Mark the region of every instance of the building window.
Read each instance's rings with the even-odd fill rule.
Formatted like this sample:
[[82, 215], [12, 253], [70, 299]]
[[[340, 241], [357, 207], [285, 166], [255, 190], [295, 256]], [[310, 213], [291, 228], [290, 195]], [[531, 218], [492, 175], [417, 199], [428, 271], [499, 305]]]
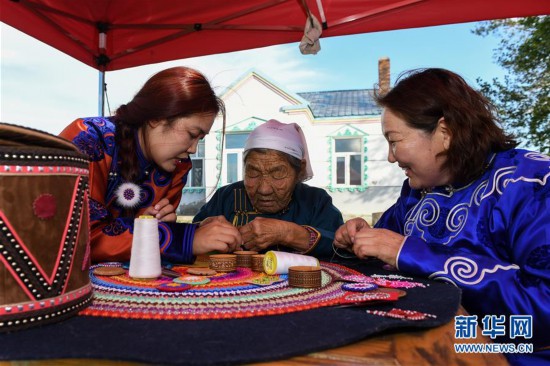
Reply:
[[334, 138], [333, 170], [333, 184], [336, 186], [361, 186], [363, 174], [362, 169], [363, 156], [362, 155], [363, 148], [362, 143], [362, 138]]
[[225, 174], [222, 175], [223, 184], [228, 184], [243, 180], [242, 171], [243, 173], [243, 154], [245, 143], [249, 135], [248, 131], [247, 133], [232, 133], [225, 136], [224, 164], [225, 170]]
[[205, 186], [204, 181], [204, 167], [205, 147], [204, 140], [200, 140], [198, 144], [196, 153], [190, 155], [192, 163], [192, 169], [189, 174], [186, 186], [196, 188]]

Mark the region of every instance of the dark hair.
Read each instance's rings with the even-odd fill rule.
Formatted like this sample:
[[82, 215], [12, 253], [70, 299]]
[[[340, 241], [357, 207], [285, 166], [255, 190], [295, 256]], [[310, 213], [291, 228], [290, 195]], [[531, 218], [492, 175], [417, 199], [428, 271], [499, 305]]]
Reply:
[[448, 151], [441, 153], [447, 155], [447, 160], [443, 168], [448, 169], [454, 182], [466, 183], [480, 176], [484, 171], [488, 153], [508, 150], [518, 145], [513, 136], [505, 133], [498, 122], [494, 108], [488, 99], [468, 85], [462, 77], [448, 70], [435, 68], [408, 71], [400, 75], [394, 88], [384, 95], [375, 95], [378, 104], [389, 109], [403, 119], [410, 127], [423, 130], [430, 134], [436, 129], [439, 119], [443, 117], [450, 131], [452, 137]]
[[170, 125], [177, 118], [187, 117], [198, 114], [211, 114], [216, 115], [221, 112], [225, 121], [225, 108], [222, 100], [216, 95], [205, 76], [196, 70], [186, 67], [173, 67], [159, 72], [152, 76], [143, 86], [129, 103], [120, 106], [116, 111], [113, 119], [116, 126], [115, 140], [120, 148], [119, 154], [121, 165], [121, 176], [128, 181], [134, 181], [139, 174], [136, 148], [135, 133], [141, 127], [152, 121], [159, 120], [167, 120]]
[[286, 160], [292, 168], [296, 173], [297, 181], [302, 182], [305, 178], [305, 172], [302, 171], [302, 161], [299, 159], [286, 153], [277, 150], [265, 148], [253, 148], [246, 151], [243, 156], [243, 160], [245, 163], [247, 159], [250, 152], [256, 152], [264, 155], [271, 151], [275, 152], [278, 156]]

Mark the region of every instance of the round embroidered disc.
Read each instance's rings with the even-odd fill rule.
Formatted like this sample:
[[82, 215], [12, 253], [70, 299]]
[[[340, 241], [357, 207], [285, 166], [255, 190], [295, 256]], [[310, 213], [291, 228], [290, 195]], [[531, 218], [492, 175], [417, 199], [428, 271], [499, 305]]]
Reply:
[[205, 268], [200, 267], [196, 267], [194, 268], [189, 268], [187, 271], [187, 273], [191, 275], [204, 276], [212, 276], [216, 274], [218, 272], [214, 270], [209, 268], [203, 267]]
[[178, 283], [192, 285], [199, 285], [206, 284], [211, 281], [210, 280], [209, 278], [202, 276], [195, 276], [192, 275], [188, 276], [182, 276], [174, 279], [173, 281]]
[[102, 266], [94, 268], [93, 272], [95, 275], [104, 276], [114, 276], [121, 275], [126, 273], [125, 269], [121, 267], [107, 266]]
[[[370, 293], [352, 293], [342, 290], [342, 282], [338, 280], [344, 275], [361, 275], [356, 271], [337, 264], [321, 262], [321, 286], [317, 288], [305, 288], [289, 287], [287, 274], [268, 275], [263, 272], [256, 272], [249, 268], [239, 267], [233, 272], [226, 273], [220, 272], [208, 278], [210, 282], [202, 284], [195, 284], [186, 290], [178, 292], [171, 292], [159, 289], [160, 285], [171, 282], [171, 278], [163, 277], [150, 281], [139, 281], [131, 278], [127, 275], [110, 277], [91, 276], [94, 295], [93, 303], [79, 314], [90, 316], [100, 316], [139, 319], [178, 319], [182, 320], [201, 319], [219, 319], [240, 318], [282, 314], [328, 306], [346, 304], [345, 296], [351, 294], [361, 295]], [[184, 274], [192, 267], [176, 266], [172, 269]], [[385, 293], [379, 297], [392, 297]], [[181, 277], [199, 277], [182, 275]]]
[[374, 290], [378, 288], [377, 284], [371, 283], [346, 283], [342, 285], [342, 289], [347, 291], [360, 292], [366, 292]]
[[367, 282], [371, 283], [375, 281], [370, 277], [363, 275], [348, 275], [342, 277], [341, 280], [347, 282], [358, 282], [362, 283], [363, 282]]

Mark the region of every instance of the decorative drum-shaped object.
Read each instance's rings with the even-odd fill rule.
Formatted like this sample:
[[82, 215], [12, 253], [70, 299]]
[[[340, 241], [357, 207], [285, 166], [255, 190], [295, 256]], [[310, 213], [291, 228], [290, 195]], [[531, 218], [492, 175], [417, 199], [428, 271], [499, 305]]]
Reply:
[[0, 333], [59, 321], [75, 314], [90, 303], [92, 294], [89, 269], [88, 172], [88, 159], [77, 150], [69, 141], [43, 132], [9, 124], [0, 123]]
[[252, 271], [259, 272], [263, 272], [263, 268], [264, 254], [255, 254], [253, 255], [252, 256]]
[[322, 281], [321, 266], [292, 266], [288, 268], [288, 282], [291, 287], [312, 288], [317, 288], [322, 286]]
[[256, 251], [236, 251], [232, 253], [236, 255], [237, 265], [237, 267], [242, 267], [251, 268], [252, 266], [252, 256], [258, 254], [258, 252]]
[[214, 270], [218, 272], [232, 272], [236, 270], [237, 262], [237, 256], [234, 254], [213, 254], [209, 256], [209, 268]]

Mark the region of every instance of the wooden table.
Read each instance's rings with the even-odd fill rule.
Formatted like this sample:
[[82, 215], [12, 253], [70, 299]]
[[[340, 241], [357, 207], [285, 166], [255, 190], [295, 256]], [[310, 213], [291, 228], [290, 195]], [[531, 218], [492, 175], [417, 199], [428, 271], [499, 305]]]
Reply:
[[[480, 335], [482, 329], [478, 328], [476, 339], [455, 341], [454, 319], [442, 326], [425, 330], [413, 330], [406, 332], [399, 331], [371, 337], [357, 343], [337, 348], [296, 357], [286, 360], [269, 363], [257, 363], [256, 366], [279, 365], [283, 366], [302, 365], [327, 365], [350, 366], [360, 365], [393, 366], [418, 366], [422, 365], [461, 366], [469, 365], [476, 366], [489, 365], [493, 366], [508, 365], [506, 358], [500, 354], [465, 354], [455, 353], [453, 343], [491, 343], [490, 339]], [[467, 315], [462, 307], [456, 315]]]
[[[370, 337], [358, 343], [283, 360], [253, 364], [257, 366], [273, 366], [277, 365], [286, 366], [324, 365], [343, 366], [373, 365], [380, 366], [409, 366], [426, 365], [457, 366], [508, 365], [505, 357], [500, 354], [465, 354], [455, 353], [453, 344], [457, 342], [454, 337], [455, 332], [454, 319], [442, 326], [425, 330], [398, 331]], [[0, 362], [0, 366], [48, 366], [67, 365], [74, 366], [78, 365], [135, 366], [141, 364], [132, 362], [80, 359], [58, 359], [56, 360], [26, 361], [14, 361]], [[461, 339], [458, 343], [490, 343], [491, 339], [481, 336], [481, 329], [478, 328], [476, 339], [466, 340]], [[468, 315], [461, 307], [456, 315]]]

